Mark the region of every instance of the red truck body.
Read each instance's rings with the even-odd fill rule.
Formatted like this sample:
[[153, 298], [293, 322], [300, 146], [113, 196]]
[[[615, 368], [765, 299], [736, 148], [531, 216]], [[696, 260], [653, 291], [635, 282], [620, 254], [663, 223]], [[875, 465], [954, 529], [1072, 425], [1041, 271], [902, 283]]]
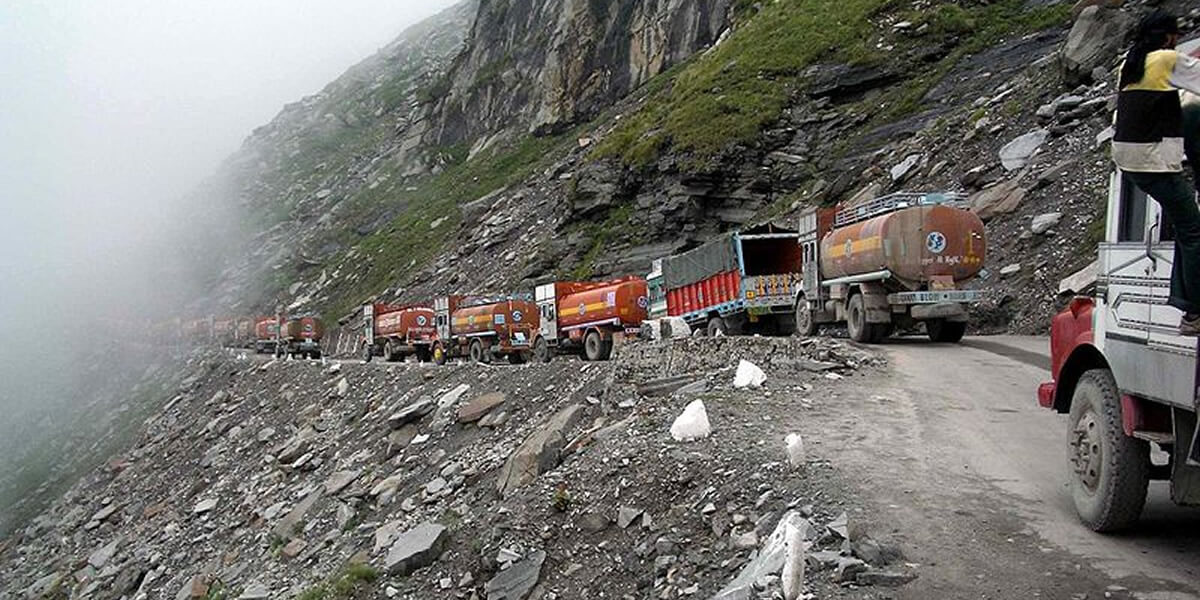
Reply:
[[393, 305], [374, 303], [364, 307], [364, 318], [366, 330], [364, 337], [364, 360], [370, 361], [372, 357], [379, 355], [390, 361], [403, 360], [406, 356], [415, 355], [420, 362], [426, 362], [432, 358], [432, 347], [437, 339], [434, 310], [425, 304]]
[[459, 296], [450, 296], [435, 300], [435, 314], [438, 337], [434, 350], [434, 359], [440, 363], [451, 357], [466, 356], [477, 362], [490, 362], [494, 357], [505, 356], [514, 364], [524, 362], [530, 358], [533, 341], [539, 330], [539, 316], [536, 304], [525, 300], [509, 299], [499, 301], [474, 304]]
[[549, 361], [554, 349], [571, 349], [579, 351], [589, 360], [604, 360], [610, 356], [615, 339], [622, 337], [627, 330], [637, 330], [648, 316], [649, 298], [648, 284], [644, 278], [630, 276], [609, 281], [587, 282], [565, 281], [538, 286], [535, 295], [540, 312], [539, 334], [535, 340], [534, 355], [540, 361]]

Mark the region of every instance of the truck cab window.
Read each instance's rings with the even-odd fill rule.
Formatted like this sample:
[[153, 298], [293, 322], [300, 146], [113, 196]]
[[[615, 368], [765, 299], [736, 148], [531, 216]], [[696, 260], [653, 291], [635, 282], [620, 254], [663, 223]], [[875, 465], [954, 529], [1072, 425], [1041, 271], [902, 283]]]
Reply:
[[1120, 196], [1118, 208], [1118, 221], [1117, 242], [1144, 242], [1146, 230], [1147, 195], [1139, 189], [1129, 180], [1122, 177]]

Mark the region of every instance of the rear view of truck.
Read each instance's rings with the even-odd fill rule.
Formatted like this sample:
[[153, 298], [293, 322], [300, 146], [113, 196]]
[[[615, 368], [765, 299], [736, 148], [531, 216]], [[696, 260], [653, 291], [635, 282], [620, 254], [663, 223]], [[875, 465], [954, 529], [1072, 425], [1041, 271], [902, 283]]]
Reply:
[[852, 340], [869, 343], [881, 341], [897, 330], [910, 330], [923, 323], [930, 338], [936, 342], [958, 343], [966, 332], [969, 304], [979, 301], [980, 293], [963, 287], [981, 271], [987, 255], [983, 222], [967, 208], [961, 195], [936, 193], [896, 193], [856, 206], [809, 210], [801, 216], [799, 241], [803, 266], [803, 284], [795, 300], [796, 328], [801, 335], [813, 335], [822, 323], [845, 323]]
[[283, 326], [279, 328], [279, 336], [274, 349], [276, 357], [282, 357], [288, 354], [294, 358], [307, 358], [318, 359], [322, 356], [321, 342], [324, 336], [324, 324], [319, 318], [310, 316], [293, 318], [281, 319]]
[[434, 310], [426, 305], [391, 305], [374, 303], [363, 306], [364, 324], [363, 360], [369, 362], [374, 356], [382, 356], [387, 362], [401, 361], [410, 356], [416, 356], [420, 362], [429, 362], [433, 357], [433, 348], [437, 338]]
[[798, 232], [771, 225], [765, 225], [747, 231], [725, 235], [705, 245], [680, 255], [664, 258], [662, 265], [663, 286], [666, 291], [667, 312], [669, 316], [683, 318], [693, 329], [711, 335], [735, 335], [743, 333], [790, 335], [795, 331], [794, 300], [801, 281], [801, 264]]
[[534, 358], [542, 362], [549, 362], [554, 352], [577, 352], [590, 361], [610, 359], [615, 344], [620, 342], [627, 333], [635, 335], [648, 314], [649, 296], [647, 281], [639, 277], [630, 276], [610, 281], [598, 282], [559, 282], [538, 286], [535, 295], [539, 310], [540, 331], [534, 344]]

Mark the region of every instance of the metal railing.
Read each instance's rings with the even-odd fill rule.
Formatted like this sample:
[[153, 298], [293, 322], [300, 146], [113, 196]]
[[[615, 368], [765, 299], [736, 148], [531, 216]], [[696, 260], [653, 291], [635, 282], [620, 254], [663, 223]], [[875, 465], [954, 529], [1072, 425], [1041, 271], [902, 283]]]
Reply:
[[967, 198], [965, 194], [954, 192], [898, 192], [877, 198], [871, 201], [855, 206], [846, 207], [839, 210], [835, 217], [835, 227], [845, 226], [898, 210], [914, 206], [948, 205], [965, 208], [967, 204]]

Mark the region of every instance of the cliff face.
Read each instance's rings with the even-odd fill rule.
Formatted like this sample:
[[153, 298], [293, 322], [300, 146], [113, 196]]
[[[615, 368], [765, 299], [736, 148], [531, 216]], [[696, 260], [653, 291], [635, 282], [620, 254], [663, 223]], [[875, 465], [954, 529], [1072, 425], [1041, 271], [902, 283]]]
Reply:
[[435, 143], [487, 145], [495, 133], [554, 133], [588, 120], [637, 87], [716, 41], [729, 25], [731, 0], [619, 0], [607, 3], [590, 0], [485, 0], [480, 6], [467, 49], [458, 58], [450, 74], [448, 94], [439, 105], [438, 128], [432, 139]]

